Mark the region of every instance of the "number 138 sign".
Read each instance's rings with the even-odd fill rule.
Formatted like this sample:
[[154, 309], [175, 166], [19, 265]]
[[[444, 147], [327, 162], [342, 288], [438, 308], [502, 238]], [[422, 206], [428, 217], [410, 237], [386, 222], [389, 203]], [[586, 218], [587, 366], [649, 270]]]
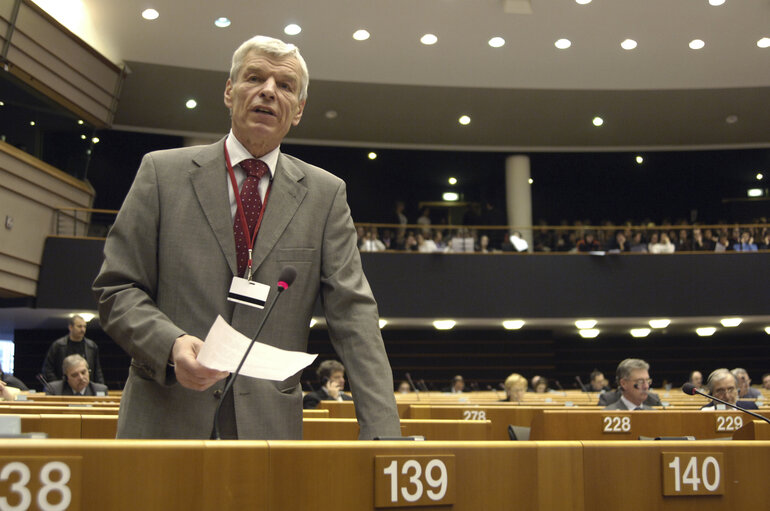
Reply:
[[374, 500], [375, 507], [434, 506], [455, 504], [455, 455], [406, 455], [404, 456], [375, 456], [374, 489]]

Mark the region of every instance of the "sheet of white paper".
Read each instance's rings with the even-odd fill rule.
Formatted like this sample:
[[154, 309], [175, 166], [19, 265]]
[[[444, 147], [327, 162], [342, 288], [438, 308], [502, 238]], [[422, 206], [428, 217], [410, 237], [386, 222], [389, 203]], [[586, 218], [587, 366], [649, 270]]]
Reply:
[[[241, 375], [270, 380], [282, 381], [311, 364], [318, 355], [301, 352], [283, 350], [260, 342], [255, 342], [240, 372]], [[197, 361], [206, 367], [223, 371], [234, 372], [252, 340], [230, 326], [222, 317], [218, 316], [211, 328], [197, 357]]]

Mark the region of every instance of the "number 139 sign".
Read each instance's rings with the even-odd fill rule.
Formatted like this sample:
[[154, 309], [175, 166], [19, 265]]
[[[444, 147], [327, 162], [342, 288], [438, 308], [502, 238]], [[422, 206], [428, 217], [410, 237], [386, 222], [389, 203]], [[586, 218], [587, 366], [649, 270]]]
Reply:
[[454, 455], [405, 455], [403, 456], [375, 456], [374, 491], [375, 507], [392, 507], [448, 505], [454, 503], [455, 472]]

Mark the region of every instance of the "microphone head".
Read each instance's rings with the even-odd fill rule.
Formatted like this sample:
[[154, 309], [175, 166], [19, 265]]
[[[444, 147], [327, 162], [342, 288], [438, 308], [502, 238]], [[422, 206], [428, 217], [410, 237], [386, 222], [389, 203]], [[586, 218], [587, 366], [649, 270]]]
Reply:
[[279, 292], [285, 290], [292, 284], [295, 279], [297, 275], [297, 271], [294, 266], [288, 265], [283, 268], [279, 276], [277, 284]]
[[695, 395], [696, 393], [696, 387], [692, 383], [688, 382], [682, 386], [682, 391], [686, 394], [691, 395]]

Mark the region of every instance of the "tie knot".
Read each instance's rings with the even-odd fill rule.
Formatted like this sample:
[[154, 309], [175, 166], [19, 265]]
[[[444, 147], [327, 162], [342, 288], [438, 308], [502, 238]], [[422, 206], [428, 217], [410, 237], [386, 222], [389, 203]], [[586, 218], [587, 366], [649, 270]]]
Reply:
[[241, 167], [246, 171], [249, 177], [255, 177], [261, 179], [269, 170], [267, 164], [260, 160], [251, 158], [253, 159], [247, 159], [240, 162]]

